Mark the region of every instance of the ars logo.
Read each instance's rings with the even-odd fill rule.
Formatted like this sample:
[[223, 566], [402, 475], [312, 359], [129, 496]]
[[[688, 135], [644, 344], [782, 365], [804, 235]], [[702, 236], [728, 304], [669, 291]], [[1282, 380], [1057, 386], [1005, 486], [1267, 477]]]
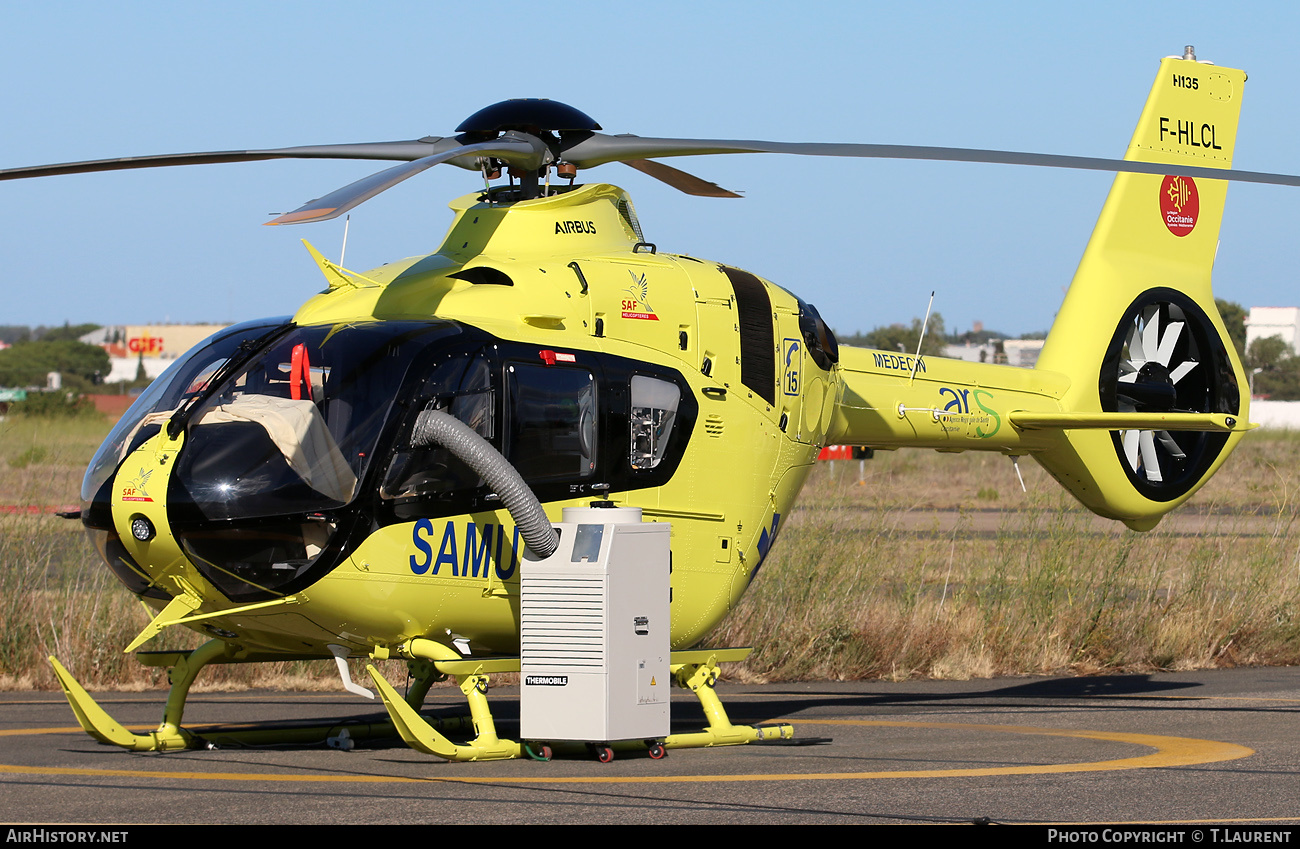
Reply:
[[1166, 176], [1162, 181], [1159, 197], [1160, 211], [1166, 227], [1173, 235], [1181, 237], [1191, 233], [1195, 226], [1199, 212], [1199, 198], [1195, 182], [1190, 178], [1175, 176]]

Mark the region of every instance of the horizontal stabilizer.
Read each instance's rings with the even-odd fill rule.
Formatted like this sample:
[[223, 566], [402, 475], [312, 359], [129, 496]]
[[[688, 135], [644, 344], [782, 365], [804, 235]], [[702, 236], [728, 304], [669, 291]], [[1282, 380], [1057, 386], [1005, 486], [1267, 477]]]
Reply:
[[1241, 420], [1236, 416], [1217, 413], [1048, 413], [1013, 411], [1007, 415], [1011, 424], [1021, 430], [1148, 430], [1183, 431], [1245, 432], [1258, 426]]

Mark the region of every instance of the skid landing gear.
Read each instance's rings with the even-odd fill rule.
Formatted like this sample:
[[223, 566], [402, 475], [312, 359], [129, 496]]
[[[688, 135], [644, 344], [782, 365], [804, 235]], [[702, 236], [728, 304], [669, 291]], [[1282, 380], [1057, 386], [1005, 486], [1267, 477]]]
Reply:
[[[391, 722], [348, 722], [325, 725], [268, 725], [233, 728], [204, 728], [201, 735], [181, 726], [188, 693], [199, 672], [209, 664], [242, 663], [293, 660], [325, 660], [317, 655], [290, 656], [249, 653], [222, 640], [213, 640], [192, 651], [139, 652], [137, 657], [143, 665], [167, 668], [171, 686], [160, 725], [148, 734], [135, 734], [125, 729], [98, 704], [55, 657], [49, 657], [59, 683], [82, 728], [96, 741], [140, 752], [163, 752], [188, 749], [246, 745], [302, 745], [325, 744], [334, 748], [351, 749], [353, 741], [393, 738], [398, 733]], [[417, 705], [422, 703], [429, 688], [439, 675], [429, 664], [430, 676], [422, 677], [417, 673], [408, 696]], [[441, 730], [452, 732], [468, 726], [460, 717], [436, 723]]]
[[[53, 656], [49, 658], [63, 690], [82, 728], [97, 741], [135, 751], [167, 752], [181, 749], [246, 744], [312, 744], [341, 739], [362, 740], [399, 736], [412, 748], [453, 762], [528, 757], [546, 762], [553, 754], [552, 746], [540, 741], [523, 744], [498, 737], [487, 698], [489, 675], [520, 671], [520, 658], [462, 658], [448, 647], [426, 640], [414, 640], [400, 648], [414, 678], [404, 699], [371, 665], [367, 668], [392, 721], [376, 723], [339, 723], [317, 726], [204, 729], [201, 736], [181, 726], [186, 699], [197, 674], [209, 663], [237, 663], [319, 658], [253, 654], [220, 640], [213, 640], [191, 652], [148, 652], [137, 655], [144, 664], [168, 667], [171, 686], [160, 725], [148, 734], [133, 734], [114, 720]], [[616, 751], [645, 751], [651, 759], [663, 759], [668, 749], [739, 745], [794, 737], [792, 725], [756, 727], [732, 725], [714, 689], [721, 663], [743, 660], [751, 649], [673, 651], [669, 665], [677, 685], [696, 693], [709, 724], [700, 732], [670, 735], [665, 739], [597, 744], [594, 751], [601, 762], [613, 761]], [[433, 682], [453, 676], [468, 701], [469, 719], [431, 720], [418, 712]], [[443, 734], [473, 727], [476, 736], [466, 744], [455, 744]]]
[[524, 753], [519, 743], [498, 738], [486, 697], [490, 672], [519, 671], [519, 661], [516, 657], [496, 659], [432, 661], [431, 666], [441, 674], [454, 676], [462, 692], [468, 700], [476, 736], [469, 744], [455, 745], [422, 717], [416, 708], [401, 697], [372, 665], [367, 668], [393, 723], [401, 737], [411, 748], [452, 761], [495, 760], [521, 757]]
[[753, 649], [747, 648], [713, 650], [691, 650], [671, 653], [670, 669], [678, 685], [695, 693], [708, 721], [706, 729], [700, 732], [670, 735], [663, 745], [669, 749], [726, 746], [793, 738], [793, 727], [787, 724], [764, 726], [732, 725], [714, 688], [720, 672], [718, 664], [743, 660]]
[[55, 657], [49, 657], [57, 678], [82, 728], [92, 737], [102, 743], [116, 745], [134, 751], [170, 751], [188, 748], [200, 744], [195, 736], [180, 726], [188, 691], [199, 671], [210, 662], [227, 659], [229, 645], [219, 640], [212, 640], [194, 651], [172, 653], [169, 674], [171, 687], [164, 711], [164, 718], [156, 730], [148, 734], [140, 735], [127, 731], [96, 703]]
[[[521, 744], [498, 738], [486, 696], [489, 674], [519, 671], [519, 658], [458, 659], [432, 660], [432, 665], [441, 673], [455, 677], [469, 703], [474, 727], [478, 736], [468, 745], [456, 745], [426, 723], [412, 705], [419, 703], [405, 701], [370, 667], [371, 676], [401, 736], [412, 748], [453, 761], [513, 758], [525, 754], [536, 758], [539, 744]], [[638, 741], [592, 744], [589, 748], [603, 764], [612, 761], [616, 751], [645, 750], [652, 759], [664, 758], [668, 749], [726, 746], [793, 738], [793, 728], [789, 724], [759, 727], [732, 724], [714, 688], [720, 671], [718, 663], [744, 660], [751, 648], [682, 651], [671, 653], [670, 669], [678, 685], [695, 693], [709, 723], [703, 731], [670, 735], [663, 741]], [[556, 743], [562, 751], [569, 747]]]

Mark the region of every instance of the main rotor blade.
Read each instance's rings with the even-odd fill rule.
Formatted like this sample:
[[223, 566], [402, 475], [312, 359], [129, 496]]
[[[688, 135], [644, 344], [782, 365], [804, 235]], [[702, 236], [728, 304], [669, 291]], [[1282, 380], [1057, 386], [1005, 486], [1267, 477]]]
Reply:
[[302, 223], [328, 220], [339, 216], [389, 188], [435, 165], [468, 155], [506, 159], [522, 167], [533, 170], [550, 161], [551, 155], [545, 144], [538, 139], [522, 134], [508, 134], [494, 141], [458, 146], [448, 151], [428, 156], [378, 172], [305, 204], [301, 207], [265, 223], [271, 225]]
[[795, 155], [988, 163], [1164, 175], [1173, 173], [1189, 177], [1294, 186], [1300, 186], [1300, 176], [1194, 166], [1136, 162], [1127, 160], [978, 149], [901, 145], [840, 143], [794, 143], [751, 140], [678, 139], [592, 133], [563, 151], [562, 158], [580, 167], [589, 168], [610, 162], [692, 155], [747, 153], [777, 153]]
[[317, 145], [259, 150], [206, 152], [152, 155], [0, 169], [0, 180], [156, 167], [255, 161], [274, 159], [310, 159], [314, 158], [405, 161], [416, 160], [463, 146], [454, 138], [429, 138], [418, 140], [334, 145]]
[[[1300, 177], [1294, 175], [1087, 157], [963, 148], [849, 143], [801, 143], [752, 140], [656, 138], [586, 132], [561, 136], [561, 158], [584, 169], [619, 160], [687, 193], [701, 196], [730, 197], [739, 196], [687, 173], [650, 160], [674, 156], [753, 153], [1007, 164], [1160, 175], [1173, 173], [1196, 178], [1300, 186]], [[142, 168], [284, 159], [347, 159], [418, 162], [434, 157], [444, 157], [410, 171], [396, 169], [386, 176], [375, 175], [328, 197], [337, 215], [390, 186], [436, 163], [447, 162], [473, 170], [475, 166], [470, 147], [525, 169], [536, 169], [552, 161], [546, 143], [534, 136], [512, 130], [494, 141], [466, 145], [455, 138], [427, 137], [417, 140], [139, 156], [0, 169], [0, 180]], [[316, 202], [294, 212], [323, 212], [328, 205]], [[320, 220], [334, 215], [312, 215], [293, 220]]]
[[657, 179], [685, 193], [696, 196], [728, 198], [739, 198], [743, 196], [714, 184], [688, 173], [652, 160], [639, 159], [623, 160], [623, 164]]

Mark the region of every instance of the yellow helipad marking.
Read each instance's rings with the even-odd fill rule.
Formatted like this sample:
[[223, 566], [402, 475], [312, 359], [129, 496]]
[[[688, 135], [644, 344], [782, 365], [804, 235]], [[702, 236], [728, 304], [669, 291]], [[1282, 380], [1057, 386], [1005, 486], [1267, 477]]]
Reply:
[[[890, 727], [988, 732], [1098, 740], [1155, 748], [1153, 753], [1136, 757], [1093, 762], [952, 769], [819, 773], [789, 773], [738, 775], [614, 776], [556, 777], [515, 777], [459, 775], [416, 778], [399, 776], [197, 772], [95, 769], [0, 765], [0, 774], [30, 774], [238, 781], [348, 783], [406, 783], [435, 782], [523, 784], [759, 782], [770, 781], [870, 779], [933, 777], [965, 777], [1064, 773], [1174, 767], [1239, 759], [1255, 754], [1253, 749], [1230, 743], [1201, 739], [1115, 732], [1041, 728], [1028, 726], [865, 720], [797, 720], [793, 724]], [[0, 736], [80, 732], [76, 727], [0, 731]]]
[[1202, 739], [1117, 732], [1039, 728], [1028, 726], [990, 725], [960, 723], [914, 722], [858, 720], [802, 720], [797, 724], [828, 724], [994, 731], [1006, 733], [1086, 739], [1146, 746], [1156, 749], [1154, 753], [1138, 757], [1081, 763], [962, 769], [900, 771], [862, 774], [863, 778], [894, 777], [937, 777], [1059, 773], [1172, 767], [1240, 759], [1255, 754], [1254, 750], [1236, 744]]

